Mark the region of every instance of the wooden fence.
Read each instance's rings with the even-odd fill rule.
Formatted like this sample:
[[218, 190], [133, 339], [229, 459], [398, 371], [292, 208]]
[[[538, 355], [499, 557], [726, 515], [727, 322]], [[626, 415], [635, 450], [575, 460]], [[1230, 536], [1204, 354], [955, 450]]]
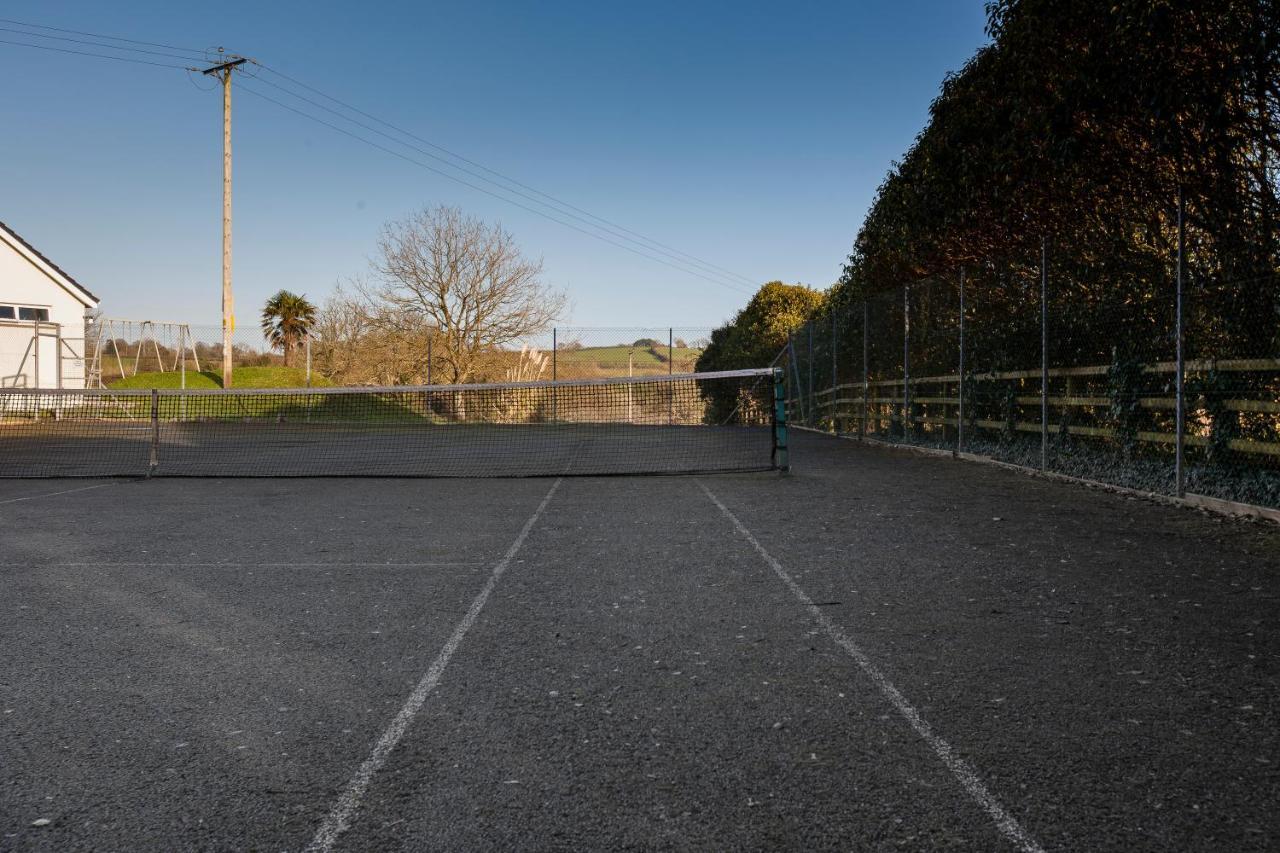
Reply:
[[[907, 404], [942, 408], [942, 414], [910, 416], [909, 421], [914, 424], [959, 428], [962, 385], [960, 374], [846, 382], [800, 394], [799, 381], [790, 384], [788, 410], [801, 415], [800, 420], [816, 427], [822, 422], [835, 431], [841, 421], [859, 423], [861, 433], [868, 427], [902, 420], [900, 413]], [[963, 426], [1002, 431], [1011, 428], [1018, 432], [1060, 434], [1064, 429], [1071, 435], [1110, 439], [1118, 438], [1116, 429], [1104, 426], [1066, 425], [1016, 419], [1012, 422], [966, 418]], [[1186, 374], [1214, 371], [1280, 374], [1280, 358], [1193, 360], [1185, 363]], [[1051, 408], [1108, 409], [1112, 402], [1107, 396], [1043, 393], [1022, 394], [1012, 397], [1017, 406], [1040, 406], [1044, 404]], [[1185, 447], [1209, 446], [1211, 421], [1200, 400], [1187, 398]], [[1280, 399], [1229, 399], [1217, 404], [1228, 412], [1274, 415], [1272, 426], [1280, 433]], [[1280, 442], [1240, 438], [1225, 443], [1232, 451], [1280, 458]], [[1050, 380], [1107, 376], [1111, 369], [1107, 364], [1048, 369], [1045, 374]], [[971, 374], [965, 378], [964, 387], [975, 381], [1008, 381], [1041, 380], [1041, 369]], [[1174, 413], [1177, 399], [1169, 396], [1141, 396], [1136, 401], [1141, 409]], [[1176, 432], [1141, 430], [1135, 436], [1139, 442], [1161, 445], [1176, 445]], [[1143, 367], [1144, 374], [1166, 374], [1176, 372], [1175, 362], [1160, 362]], [[923, 386], [938, 386], [936, 395], [908, 393]]]

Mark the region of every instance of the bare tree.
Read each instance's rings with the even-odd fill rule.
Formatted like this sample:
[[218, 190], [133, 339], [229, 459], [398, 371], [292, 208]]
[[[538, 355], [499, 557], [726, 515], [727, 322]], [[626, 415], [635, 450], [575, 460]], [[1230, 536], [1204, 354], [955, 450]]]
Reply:
[[435, 329], [417, 315], [376, 304], [338, 287], [318, 311], [313, 329], [313, 359], [317, 370], [339, 384], [370, 385], [424, 384], [427, 378], [426, 355], [433, 348]]
[[376, 281], [359, 287], [371, 305], [370, 319], [376, 326], [434, 328], [435, 360], [444, 366], [447, 379], [456, 384], [470, 380], [488, 355], [549, 327], [566, 306], [565, 295], [541, 282], [542, 262], [524, 257], [511, 235], [499, 225], [491, 226], [453, 207], [440, 207], [423, 210], [403, 220], [386, 225], [379, 239], [378, 256], [373, 263]]

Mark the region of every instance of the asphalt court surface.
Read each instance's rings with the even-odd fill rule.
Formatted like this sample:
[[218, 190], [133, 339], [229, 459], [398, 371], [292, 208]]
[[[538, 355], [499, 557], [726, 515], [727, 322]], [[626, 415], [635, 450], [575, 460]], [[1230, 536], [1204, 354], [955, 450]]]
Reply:
[[0, 481], [0, 768], [0, 850], [735, 849], [1273, 849], [1280, 845], [1280, 758], [1276, 730], [1278, 533], [1265, 525], [1232, 522], [987, 467], [797, 435], [793, 474], [503, 480], [304, 480]]

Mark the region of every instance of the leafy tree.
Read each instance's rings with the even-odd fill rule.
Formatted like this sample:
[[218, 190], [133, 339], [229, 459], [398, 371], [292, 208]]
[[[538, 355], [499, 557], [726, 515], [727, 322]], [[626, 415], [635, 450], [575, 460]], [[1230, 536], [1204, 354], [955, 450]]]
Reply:
[[[1101, 6], [1092, 0], [998, 0], [988, 3], [988, 31], [994, 40], [944, 83], [923, 132], [885, 180], [856, 240], [835, 299], [843, 303], [915, 278], [953, 272], [961, 265], [987, 267], [992, 281], [1034, 265], [1040, 238], [1051, 236], [1092, 307], [1108, 300], [1106, 290], [1124, 288], [1111, 302], [1128, 303], [1164, 286], [1174, 239], [1172, 214], [1180, 185], [1186, 192], [1196, 268], [1201, 277], [1237, 282], [1216, 313], [1243, 318], [1275, 310], [1270, 288], [1246, 282], [1280, 269], [1275, 230], [1277, 187], [1274, 164], [1280, 155], [1280, 8], [1276, 0], [1119, 0]], [[1234, 334], [1251, 334], [1237, 322]]]
[[[1169, 359], [1173, 349], [1171, 268], [1176, 248], [1176, 208], [1180, 190], [1185, 198], [1189, 254], [1186, 324], [1189, 345], [1199, 354], [1271, 354], [1280, 336], [1280, 246], [1275, 229], [1280, 197], [1280, 0], [1111, 0], [993, 0], [987, 4], [989, 44], [943, 82], [923, 131], [885, 179], [858, 233], [831, 302], [841, 307], [913, 281], [967, 272], [969, 365], [976, 370], [1025, 366], [1039, 351], [1037, 299], [1041, 240], [1050, 246], [1051, 357], [1058, 363], [1105, 363], [1113, 342], [1138, 364]], [[1213, 434], [1231, 434], [1235, 414], [1211, 414]], [[1257, 419], [1250, 437], [1275, 441], [1275, 429]], [[1145, 379], [1144, 394], [1168, 393]], [[1150, 412], [1125, 420], [1129, 430]]]
[[264, 336], [271, 347], [282, 351], [285, 365], [290, 365], [291, 354], [295, 352], [310, 333], [316, 319], [316, 307], [304, 297], [285, 290], [280, 290], [266, 302], [262, 312], [261, 325]]
[[788, 285], [777, 280], [762, 286], [743, 309], [730, 321], [712, 332], [710, 342], [696, 361], [696, 371], [708, 371], [767, 367], [787, 342], [787, 334], [824, 306], [826, 297], [824, 293], [800, 284]]

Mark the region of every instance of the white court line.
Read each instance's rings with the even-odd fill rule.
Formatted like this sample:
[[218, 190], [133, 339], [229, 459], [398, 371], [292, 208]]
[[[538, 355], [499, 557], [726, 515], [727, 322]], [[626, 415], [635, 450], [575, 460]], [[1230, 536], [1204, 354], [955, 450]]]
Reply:
[[108, 482], [72, 489], [8, 499], [0, 500], [0, 504], [6, 504], [62, 495], [117, 485], [119, 484], [115, 482]]
[[347, 830], [374, 775], [379, 771], [399, 742], [431, 691], [439, 682], [451, 658], [470, 629], [502, 576], [562, 482], [562, 478], [558, 478], [527, 521], [506, 553], [494, 567], [490, 576], [445, 644], [399, 712], [377, 742], [371, 754], [360, 766], [340, 795], [306, 850], [315, 853], [331, 851], [341, 834]]
[[92, 562], [69, 562], [45, 564], [48, 568], [117, 567], [144, 567], [148, 566], [189, 568], [388, 568], [478, 567], [489, 564], [474, 561], [458, 562], [443, 561], [437, 562], [376, 562], [354, 563], [319, 562], [266, 563], [252, 562], [200, 562], [166, 561], [114, 562], [94, 561]]
[[950, 744], [934, 732], [918, 711], [875, 665], [865, 653], [807, 594], [784, 568], [759, 542], [745, 526], [710, 490], [705, 484], [699, 481], [698, 485], [790, 590], [834, 642], [844, 649], [921, 738], [929, 745], [966, 791], [986, 812], [1003, 834], [1025, 853], [1044, 853], [1043, 849], [985, 786], [971, 766], [957, 754]]

